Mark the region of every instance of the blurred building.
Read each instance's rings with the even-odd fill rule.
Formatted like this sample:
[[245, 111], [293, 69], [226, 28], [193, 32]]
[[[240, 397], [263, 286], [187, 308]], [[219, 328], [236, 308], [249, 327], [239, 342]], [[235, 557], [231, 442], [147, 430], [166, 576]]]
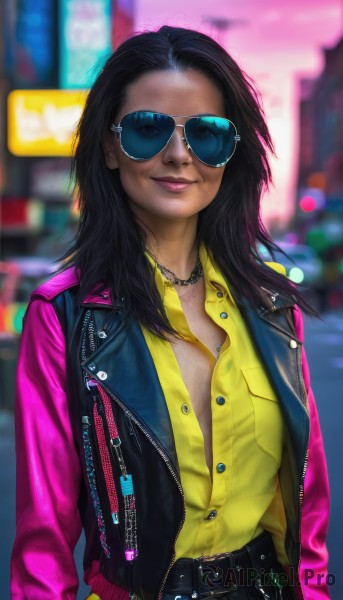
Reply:
[[299, 150], [298, 199], [296, 218], [296, 226], [301, 238], [314, 248], [324, 262], [325, 270], [324, 284], [326, 288], [331, 287], [343, 300], [343, 286], [342, 282], [343, 272], [343, 37], [334, 48], [324, 49], [324, 67], [320, 76], [314, 80], [301, 80], [301, 87]]
[[315, 80], [301, 80], [300, 127], [299, 180], [299, 188], [305, 191], [309, 188], [322, 190], [326, 196], [319, 203], [317, 208], [343, 216], [343, 37], [335, 47], [324, 50], [325, 65], [322, 74]]
[[20, 255], [42, 255], [54, 258], [66, 250], [65, 231], [73, 227], [76, 218], [71, 213], [73, 191], [69, 179], [73, 135], [84, 104], [87, 93], [108, 55], [133, 30], [134, 0], [2, 0], [0, 4], [0, 120], [0, 183], [1, 237], [0, 260]]

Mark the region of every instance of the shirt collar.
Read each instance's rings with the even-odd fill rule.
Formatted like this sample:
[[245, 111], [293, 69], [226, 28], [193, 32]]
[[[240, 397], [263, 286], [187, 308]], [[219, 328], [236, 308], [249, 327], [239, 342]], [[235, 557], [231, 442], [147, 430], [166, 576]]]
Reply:
[[203, 244], [200, 246], [199, 253], [200, 259], [204, 272], [206, 288], [206, 296], [208, 296], [208, 292], [211, 293], [220, 291], [224, 293], [228, 298], [233, 305], [236, 304], [231, 292], [228, 284], [211, 255], [210, 250], [209, 252]]
[[145, 255], [153, 271], [156, 285], [160, 295], [163, 300], [167, 287], [173, 287], [173, 283], [163, 276], [154, 259], [151, 254], [145, 251]]

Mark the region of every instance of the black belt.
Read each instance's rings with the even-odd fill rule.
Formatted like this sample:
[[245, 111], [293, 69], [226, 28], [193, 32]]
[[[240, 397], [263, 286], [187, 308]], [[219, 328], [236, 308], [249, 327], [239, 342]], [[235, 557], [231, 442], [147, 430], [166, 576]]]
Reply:
[[237, 589], [241, 586], [260, 588], [262, 593], [261, 598], [262, 600], [264, 587], [276, 586], [281, 589], [278, 582], [278, 574], [282, 570], [277, 560], [275, 550], [271, 535], [267, 532], [263, 532], [240, 550], [211, 556], [203, 556], [196, 559], [183, 558], [176, 561], [170, 571], [164, 589], [164, 594], [188, 594], [195, 598], [202, 598], [227, 594]]

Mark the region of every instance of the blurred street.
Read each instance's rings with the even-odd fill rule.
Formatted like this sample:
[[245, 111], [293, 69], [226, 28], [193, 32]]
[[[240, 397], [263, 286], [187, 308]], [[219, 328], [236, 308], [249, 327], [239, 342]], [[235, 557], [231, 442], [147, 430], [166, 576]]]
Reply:
[[[306, 346], [312, 374], [312, 383], [318, 405], [327, 455], [331, 488], [332, 508], [328, 542], [330, 553], [330, 573], [337, 579], [331, 588], [332, 600], [340, 600], [343, 596], [343, 577], [341, 569], [341, 541], [343, 537], [343, 483], [341, 473], [340, 455], [342, 451], [339, 440], [342, 436], [342, 417], [343, 361], [343, 312], [326, 313], [320, 321], [308, 320], [306, 324]], [[14, 520], [14, 500], [15, 482], [14, 459], [13, 420], [12, 413], [3, 411], [0, 414], [0, 485], [3, 508], [0, 515], [1, 544], [0, 551], [1, 574], [0, 579], [0, 600], [10, 600], [9, 589], [9, 562], [15, 527]], [[76, 559], [81, 574], [82, 552], [82, 540], [77, 547]], [[88, 589], [83, 585], [79, 589], [78, 600], [83, 600]]]

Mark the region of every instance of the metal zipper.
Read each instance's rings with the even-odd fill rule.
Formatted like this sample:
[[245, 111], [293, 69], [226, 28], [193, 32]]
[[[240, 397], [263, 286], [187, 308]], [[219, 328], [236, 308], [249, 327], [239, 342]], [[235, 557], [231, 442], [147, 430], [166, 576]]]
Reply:
[[[186, 511], [185, 510], [184, 495], [181, 484], [177, 474], [175, 472], [170, 461], [163, 451], [150, 434], [144, 428], [141, 424], [120, 400], [112, 393], [110, 389], [101, 382], [97, 384], [102, 386], [116, 403], [121, 407], [127, 417], [128, 416], [134, 422], [150, 441], [163, 459], [179, 489], [182, 499], [182, 518], [174, 540], [173, 547], [174, 547], [178, 536], [184, 524]], [[170, 571], [174, 563], [175, 553], [174, 553], [163, 580], [162, 585], [158, 593], [158, 600], [162, 598], [164, 586]]]
[[300, 382], [300, 386], [302, 394], [303, 400], [304, 400], [303, 404], [309, 413], [308, 406], [308, 399], [304, 380], [302, 368], [302, 350], [303, 344], [301, 344], [299, 361], [297, 359], [298, 375]]
[[[304, 597], [302, 587], [300, 579], [299, 574], [301, 559], [301, 524], [303, 504], [304, 494], [304, 485], [305, 479], [308, 463], [309, 452], [307, 443], [307, 448], [304, 459], [301, 480], [299, 486], [299, 514], [298, 529], [299, 551], [299, 555], [297, 567], [297, 578], [300, 584], [300, 589], [302, 600]], [[299, 368], [299, 360], [298, 362], [298, 375], [299, 377], [302, 396], [304, 400], [304, 406], [309, 413], [308, 406], [308, 400], [301, 363]], [[300, 364], [301, 362], [301, 357], [300, 359]]]
[[94, 318], [90, 318], [89, 324], [88, 324], [89, 344], [91, 352], [95, 352], [96, 348], [97, 350], [96, 336], [94, 324]]
[[299, 487], [299, 508], [298, 529], [299, 551], [299, 555], [297, 567], [297, 580], [300, 584], [299, 587], [302, 599], [304, 600], [304, 596], [300, 579], [299, 574], [301, 559], [301, 523], [302, 513], [304, 494], [304, 482], [308, 464], [308, 457], [309, 453], [307, 448], [304, 461], [302, 475]]

